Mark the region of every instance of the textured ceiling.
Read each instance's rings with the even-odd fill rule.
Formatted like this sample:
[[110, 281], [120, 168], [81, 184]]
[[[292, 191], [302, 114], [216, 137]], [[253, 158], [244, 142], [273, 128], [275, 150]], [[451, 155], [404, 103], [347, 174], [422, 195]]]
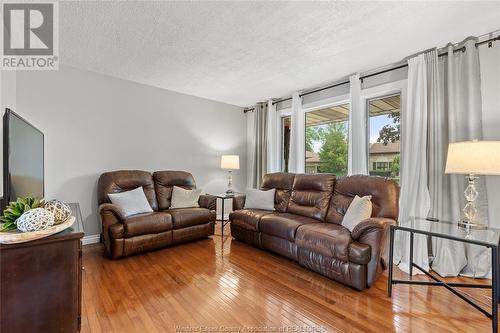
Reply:
[[63, 64], [167, 89], [242, 106], [250, 105], [260, 100], [288, 95], [297, 90], [330, 82], [357, 71], [363, 71], [396, 62], [413, 53], [436, 46], [442, 46], [450, 41], [457, 42], [471, 35], [480, 35], [500, 28], [500, 2], [227, 2], [63, 2], [60, 6], [60, 55]]

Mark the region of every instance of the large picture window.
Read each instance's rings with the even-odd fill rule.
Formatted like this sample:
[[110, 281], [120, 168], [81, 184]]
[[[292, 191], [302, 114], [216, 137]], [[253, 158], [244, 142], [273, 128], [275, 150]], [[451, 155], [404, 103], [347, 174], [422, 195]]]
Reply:
[[369, 124], [369, 174], [393, 178], [399, 182], [400, 162], [400, 121], [401, 101], [400, 94], [397, 94], [368, 100]]
[[347, 174], [348, 152], [348, 134], [349, 104], [344, 104], [313, 111], [307, 112], [305, 116], [305, 173], [331, 173], [342, 176]]

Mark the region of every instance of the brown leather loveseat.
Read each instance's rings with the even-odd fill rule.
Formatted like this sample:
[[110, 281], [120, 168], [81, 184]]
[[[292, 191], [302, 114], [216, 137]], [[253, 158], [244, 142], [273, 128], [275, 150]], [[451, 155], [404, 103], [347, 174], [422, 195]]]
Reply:
[[[196, 185], [193, 177], [190, 173], [181, 171], [158, 171], [153, 173], [136, 170], [105, 172], [98, 179], [98, 196], [99, 210], [101, 218], [103, 238], [107, 255], [111, 258], [119, 258], [192, 240], [204, 238], [214, 234], [214, 228], [216, 217], [216, 197], [208, 195], [201, 195], [199, 201], [199, 208], [185, 208], [169, 209], [173, 185], [187, 189], [195, 189]], [[138, 187], [142, 187], [153, 211], [152, 213], [139, 214], [125, 217], [119, 208], [110, 202], [108, 194], [132, 190]]]
[[[359, 290], [370, 287], [385, 268], [384, 260], [389, 226], [395, 223], [398, 215], [399, 186], [393, 180], [377, 177], [359, 175], [338, 178], [329, 174], [310, 174], [275, 173], [264, 175], [261, 189], [276, 189], [275, 202], [275, 211], [244, 209], [244, 197], [235, 197], [233, 204], [234, 211], [230, 214], [232, 236], [236, 239], [259, 248], [266, 249], [298, 262], [301, 265], [330, 278]], [[372, 195], [373, 217], [360, 222], [351, 232], [341, 224], [345, 213], [355, 195], [361, 196]]]

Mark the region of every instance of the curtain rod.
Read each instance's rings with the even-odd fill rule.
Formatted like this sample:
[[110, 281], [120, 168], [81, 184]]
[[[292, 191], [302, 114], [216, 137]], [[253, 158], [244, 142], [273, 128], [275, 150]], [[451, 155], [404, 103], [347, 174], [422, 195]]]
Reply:
[[[396, 70], [407, 67], [408, 65], [406, 61], [404, 64], [397, 65], [393, 67], [378, 71], [373, 73], [360, 76], [361, 82], [364, 79], [382, 74]], [[299, 94], [299, 97], [301, 97], [332, 88], [350, 83], [349, 79], [343, 81], [337, 82], [327, 86], [309, 91]], [[476, 48], [477, 47], [488, 43], [488, 47], [492, 47], [492, 43], [495, 41], [500, 41], [500, 34], [496, 37], [492, 38], [479, 42], [475, 43]], [[286, 97], [288, 98], [283, 98], [273, 101], [272, 105], [282, 102], [287, 101], [292, 99], [292, 97]], [[465, 52], [466, 49], [465, 45], [461, 47], [452, 51], [455, 52]], [[440, 57], [447, 56], [448, 52], [444, 52], [437, 55]], [[244, 109], [244, 113], [254, 111], [254, 108], [250, 108], [248, 109]]]
[[[362, 83], [364, 79], [375, 76], [403, 68], [408, 67], [407, 61], [406, 63], [382, 70], [369, 74], [358, 77]], [[350, 83], [350, 81], [349, 80], [345, 80], [328, 86], [316, 89], [299, 94], [299, 97], [301, 97], [332, 88]], [[464, 45], [463, 47], [456, 49], [453, 50], [454, 54], [456, 52], [465, 52], [466, 48]], [[440, 57], [447, 56], [448, 52], [445, 52], [437, 55]]]

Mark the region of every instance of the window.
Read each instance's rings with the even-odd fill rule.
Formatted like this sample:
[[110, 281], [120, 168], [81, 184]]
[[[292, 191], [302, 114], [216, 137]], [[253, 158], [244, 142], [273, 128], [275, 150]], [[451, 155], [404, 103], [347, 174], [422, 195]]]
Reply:
[[305, 169], [306, 173], [332, 173], [341, 176], [347, 174], [348, 152], [348, 136], [349, 104], [344, 104], [325, 108], [320, 110], [307, 112], [305, 118]]
[[400, 94], [368, 100], [369, 120], [369, 164], [371, 167], [369, 171], [370, 175], [377, 175], [392, 178], [399, 182], [400, 158], [400, 117], [401, 101]]
[[289, 170], [290, 143], [291, 120], [291, 116], [281, 117], [281, 172], [288, 172]]

